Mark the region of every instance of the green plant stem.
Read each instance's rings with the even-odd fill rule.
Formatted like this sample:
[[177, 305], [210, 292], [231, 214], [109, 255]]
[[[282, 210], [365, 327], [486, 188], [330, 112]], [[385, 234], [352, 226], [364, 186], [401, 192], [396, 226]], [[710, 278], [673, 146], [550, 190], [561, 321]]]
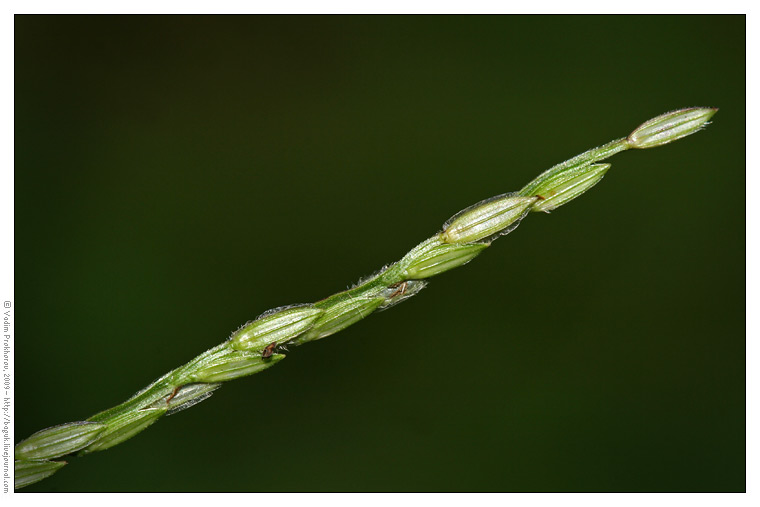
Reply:
[[491, 245], [493, 240], [513, 230], [530, 211], [550, 211], [571, 201], [599, 182], [610, 166], [596, 163], [624, 150], [662, 145], [699, 130], [717, 110], [706, 108], [691, 108], [668, 113], [647, 122], [630, 135], [585, 152], [544, 172], [515, 194], [504, 194], [480, 202], [455, 215], [445, 223], [442, 230], [415, 247], [400, 260], [353, 287], [315, 303], [271, 310], [241, 327], [225, 342], [205, 352], [186, 364], [164, 375], [120, 405], [101, 412], [82, 422], [72, 423], [43, 430], [16, 445], [15, 451], [17, 480], [16, 487], [23, 487], [55, 473], [66, 462], [50, 460], [78, 450], [81, 455], [110, 448], [134, 436], [162, 417], [185, 409], [207, 398], [224, 382], [262, 371], [285, 358], [281, 352], [287, 346], [297, 346], [329, 336], [381, 309], [397, 304], [420, 291], [426, 284], [426, 279], [467, 263]]

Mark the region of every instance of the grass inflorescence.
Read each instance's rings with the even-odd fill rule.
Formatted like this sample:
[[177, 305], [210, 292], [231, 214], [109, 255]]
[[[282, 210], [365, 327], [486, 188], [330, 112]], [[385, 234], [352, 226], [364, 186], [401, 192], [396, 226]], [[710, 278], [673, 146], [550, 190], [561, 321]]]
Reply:
[[547, 170], [517, 192], [504, 194], [482, 201], [459, 212], [444, 223], [442, 230], [415, 247], [401, 259], [347, 290], [310, 304], [295, 305], [270, 310], [236, 330], [228, 340], [205, 352], [186, 364], [164, 375], [123, 403], [82, 421], [64, 424], [40, 431], [15, 445], [15, 488], [21, 488], [50, 476], [67, 464], [58, 458], [77, 452], [81, 455], [105, 450], [129, 439], [163, 417], [186, 409], [206, 399], [225, 382], [260, 372], [284, 360], [286, 347], [300, 345], [327, 337], [378, 311], [399, 303], [418, 293], [427, 284], [426, 279], [466, 264], [482, 253], [496, 239], [514, 230], [530, 212], [549, 212], [572, 201], [601, 181], [611, 167], [609, 163], [597, 163], [622, 151], [660, 146], [692, 134], [703, 128], [718, 110], [713, 108], [687, 108], [664, 114], [644, 123], [628, 136], [587, 151]]

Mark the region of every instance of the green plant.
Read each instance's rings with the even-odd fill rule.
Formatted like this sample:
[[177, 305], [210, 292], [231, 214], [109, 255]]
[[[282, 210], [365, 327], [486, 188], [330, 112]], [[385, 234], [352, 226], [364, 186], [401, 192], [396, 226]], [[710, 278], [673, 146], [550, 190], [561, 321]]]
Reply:
[[50, 476], [67, 463], [55, 459], [77, 451], [81, 455], [110, 448], [132, 437], [162, 417], [185, 409], [206, 399], [224, 382], [259, 372], [283, 360], [285, 346], [297, 346], [334, 334], [377, 310], [388, 308], [418, 293], [427, 284], [426, 279], [467, 263], [491, 245], [493, 240], [514, 230], [529, 212], [554, 210], [576, 198], [599, 182], [610, 168], [610, 164], [598, 162], [624, 150], [649, 148], [663, 145], [691, 134], [704, 127], [717, 110], [712, 108], [687, 108], [664, 114], [641, 125], [628, 136], [587, 151], [544, 172], [518, 192], [500, 195], [480, 202], [458, 213], [446, 222], [440, 232], [416, 246], [399, 261], [386, 267], [347, 290], [312, 304], [298, 305], [270, 310], [239, 328], [227, 341], [205, 352], [186, 364], [164, 375], [120, 405], [97, 414], [84, 421], [65, 424], [40, 431], [15, 446], [15, 487], [20, 488]]

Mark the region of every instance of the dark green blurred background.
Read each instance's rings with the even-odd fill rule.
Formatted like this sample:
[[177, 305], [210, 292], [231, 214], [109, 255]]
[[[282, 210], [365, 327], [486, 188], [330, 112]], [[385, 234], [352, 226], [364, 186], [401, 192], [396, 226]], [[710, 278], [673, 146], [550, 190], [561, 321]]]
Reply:
[[272, 306], [318, 300], [375, 271], [435, 232], [450, 215], [481, 199], [519, 188], [543, 170], [584, 150], [627, 134], [640, 123], [669, 109], [697, 105], [722, 108], [707, 131], [662, 148], [618, 154], [604, 182], [580, 199], [550, 215], [534, 214], [470, 265], [433, 279], [419, 296], [325, 340], [292, 350], [287, 360], [265, 373], [228, 384], [206, 403], [166, 419], [121, 446], [80, 459], [27, 491], [742, 491], [745, 487], [745, 20], [743, 16], [405, 17], [175, 17], [16, 17], [16, 440], [47, 426], [82, 419], [122, 401], [155, 378], [225, 339], [235, 327]]

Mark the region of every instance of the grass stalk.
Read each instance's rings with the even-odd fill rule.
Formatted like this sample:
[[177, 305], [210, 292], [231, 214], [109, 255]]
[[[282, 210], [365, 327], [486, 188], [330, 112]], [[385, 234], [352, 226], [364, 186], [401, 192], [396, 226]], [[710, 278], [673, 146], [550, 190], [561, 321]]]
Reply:
[[504, 194], [482, 201], [456, 214], [444, 224], [442, 230], [415, 247], [401, 259], [349, 289], [314, 303], [273, 309], [242, 326], [225, 341], [182, 366], [164, 375], [123, 403], [82, 421], [55, 426], [36, 433], [15, 445], [15, 485], [17, 489], [51, 476], [67, 463], [57, 458], [76, 452], [80, 455], [106, 450], [135, 436], [162, 417], [188, 408], [206, 399], [225, 382], [260, 372], [283, 360], [285, 347], [297, 346], [329, 336], [357, 322], [378, 310], [390, 307], [418, 293], [426, 284], [428, 278], [468, 263], [489, 247], [494, 240], [514, 230], [530, 212], [549, 212], [577, 198], [602, 180], [611, 165], [598, 163], [624, 150], [649, 148], [663, 145], [691, 134], [703, 128], [718, 110], [713, 108], [687, 108], [667, 113], [644, 123], [628, 136], [587, 151], [547, 170], [516, 193]]

